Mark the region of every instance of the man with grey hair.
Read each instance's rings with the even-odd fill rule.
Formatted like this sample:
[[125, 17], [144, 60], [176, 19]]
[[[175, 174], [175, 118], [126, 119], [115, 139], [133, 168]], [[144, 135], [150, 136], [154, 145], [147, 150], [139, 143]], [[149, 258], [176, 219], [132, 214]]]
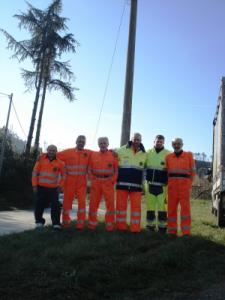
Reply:
[[116, 188], [116, 217], [117, 229], [122, 230], [127, 230], [127, 213], [128, 199], [130, 199], [131, 206], [130, 223], [130, 232], [140, 232], [141, 228], [141, 198], [142, 194], [143, 174], [145, 166], [146, 160], [146, 153], [143, 145], [141, 142], [142, 138], [140, 133], [135, 133], [132, 138], [128, 143], [117, 150], [119, 161], [119, 166], [117, 183]]
[[105, 222], [106, 230], [110, 231], [114, 230], [115, 217], [114, 196], [114, 186], [117, 178], [118, 166], [117, 158], [115, 156], [112, 152], [108, 150], [109, 142], [108, 137], [100, 137], [98, 140], [98, 145], [101, 150], [97, 152], [93, 152], [90, 159], [89, 170], [89, 174], [91, 181], [90, 201], [89, 208], [89, 218], [88, 227], [93, 230], [95, 229], [98, 223], [97, 217], [97, 213], [102, 196], [104, 196], [106, 205]]
[[180, 138], [174, 138], [172, 141], [172, 145], [174, 152], [167, 155], [166, 158], [166, 165], [168, 176], [168, 234], [175, 236], [177, 235], [177, 213], [178, 207], [180, 204], [181, 228], [182, 232], [184, 236], [190, 235], [191, 223], [190, 200], [190, 196], [193, 178], [195, 175], [195, 164], [192, 153], [190, 152], [183, 151], [183, 140]]

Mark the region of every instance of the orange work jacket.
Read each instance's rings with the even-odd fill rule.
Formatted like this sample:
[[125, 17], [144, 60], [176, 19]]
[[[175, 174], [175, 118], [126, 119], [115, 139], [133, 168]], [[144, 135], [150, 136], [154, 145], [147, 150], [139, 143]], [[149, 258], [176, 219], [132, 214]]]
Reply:
[[192, 183], [193, 178], [196, 174], [195, 164], [192, 153], [183, 151], [178, 157], [174, 152], [167, 155], [166, 158], [166, 166], [168, 174], [168, 179], [189, 179]]
[[66, 173], [67, 176], [77, 177], [77, 175], [80, 179], [82, 177], [86, 177], [87, 173], [90, 156], [92, 151], [86, 149], [80, 150], [76, 148], [72, 148], [61, 151], [57, 153], [57, 157], [63, 161], [64, 161], [65, 165]]
[[98, 151], [100, 152], [92, 152], [92, 153], [89, 166], [89, 175], [91, 180], [95, 179], [100, 180], [110, 180], [114, 183], [116, 182], [118, 174], [118, 159], [113, 155], [112, 151], [108, 151], [104, 152]]
[[58, 186], [63, 187], [65, 174], [64, 166], [65, 166], [64, 162], [63, 162], [57, 158], [50, 161], [47, 155], [45, 154], [40, 157], [36, 163], [33, 169], [32, 176], [32, 186], [34, 187], [39, 186], [53, 188], [60, 187]]

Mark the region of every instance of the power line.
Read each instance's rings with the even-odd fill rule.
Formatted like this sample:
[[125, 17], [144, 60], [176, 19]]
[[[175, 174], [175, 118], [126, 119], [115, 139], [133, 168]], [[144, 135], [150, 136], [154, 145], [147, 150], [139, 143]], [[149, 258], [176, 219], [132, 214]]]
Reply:
[[9, 98], [10, 96], [11, 95], [7, 94], [0, 92], [0, 95], [5, 96]]
[[17, 112], [15, 108], [15, 106], [12, 100], [12, 104], [16, 117], [16, 118], [23, 133], [26, 139], [27, 139], [27, 136], [22, 126], [18, 116]]
[[105, 101], [108, 88], [110, 78], [113, 64], [116, 51], [119, 38], [121, 27], [123, 19], [126, 6], [127, 0], [125, 0], [120, 20], [119, 26], [117, 32], [115, 44], [111, 60], [110, 66], [108, 72], [108, 74], [104, 91], [101, 108], [100, 109], [99, 117], [97, 123], [95, 132], [92, 144], [94, 145], [94, 144], [99, 127], [100, 122], [103, 109], [103, 108]]

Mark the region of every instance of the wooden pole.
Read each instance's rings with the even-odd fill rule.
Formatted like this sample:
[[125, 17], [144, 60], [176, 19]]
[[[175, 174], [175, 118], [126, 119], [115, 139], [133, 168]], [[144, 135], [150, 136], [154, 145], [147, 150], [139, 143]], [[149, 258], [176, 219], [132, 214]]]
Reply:
[[130, 138], [131, 119], [132, 107], [133, 84], [134, 67], [135, 49], [136, 28], [137, 10], [137, 0], [131, 0], [130, 22], [129, 29], [129, 36], [128, 45], [127, 58], [126, 71], [125, 90], [124, 95], [123, 116], [122, 125], [121, 142], [121, 146], [127, 143], [127, 142]]

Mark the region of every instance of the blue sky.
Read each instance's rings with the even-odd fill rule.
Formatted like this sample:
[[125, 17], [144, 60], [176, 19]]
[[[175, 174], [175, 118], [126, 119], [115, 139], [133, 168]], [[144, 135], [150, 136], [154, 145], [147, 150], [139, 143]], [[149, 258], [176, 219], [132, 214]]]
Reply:
[[[147, 149], [152, 147], [155, 134], [165, 134], [167, 148], [171, 149], [171, 141], [173, 137], [182, 137], [184, 141], [184, 149], [195, 152], [205, 152], [209, 157], [212, 149], [212, 124], [219, 92], [220, 80], [225, 73], [225, 0], [138, 0], [135, 70], [133, 95], [132, 126], [131, 132], [140, 132], [143, 136], [143, 143]], [[96, 141], [97, 137], [104, 135], [109, 137], [111, 147], [118, 147], [120, 142], [124, 88], [130, 5], [128, 0], [63, 0], [63, 9], [62, 16], [69, 18], [68, 24], [69, 30], [80, 43], [75, 54], [68, 54], [64, 59], [70, 59], [76, 78], [74, 85], [80, 90], [76, 92], [77, 101], [70, 103], [59, 93], [55, 92], [47, 95], [41, 135], [41, 147], [53, 142], [61, 149], [67, 147], [73, 147], [75, 139], [78, 134], [85, 134], [87, 138], [87, 147], [96, 148]], [[20, 76], [20, 68], [30, 68], [29, 62], [20, 64], [15, 60], [10, 59], [12, 52], [6, 49], [7, 44], [4, 37], [0, 35], [0, 57], [1, 61], [0, 86], [0, 91], [8, 94], [13, 93], [15, 106], [25, 132], [28, 132], [34, 98], [34, 93], [24, 93], [25, 89], [23, 82]], [[12, 15], [28, 9], [24, 0], [11, 1], [1, 0], [0, 5], [1, 16], [0, 21], [0, 27], [5, 29], [19, 41], [28, 37], [26, 31], [17, 29], [17, 21]], [[109, 85], [96, 138], [94, 138], [110, 64], [120, 20], [124, 5], [125, 10], [110, 79]], [[0, 96], [0, 127], [5, 123], [8, 99]], [[10, 126], [21, 138], [25, 138], [12, 110], [10, 121]], [[45, 8], [51, 1], [43, 0], [31, 0], [31, 4], [39, 8]]]

